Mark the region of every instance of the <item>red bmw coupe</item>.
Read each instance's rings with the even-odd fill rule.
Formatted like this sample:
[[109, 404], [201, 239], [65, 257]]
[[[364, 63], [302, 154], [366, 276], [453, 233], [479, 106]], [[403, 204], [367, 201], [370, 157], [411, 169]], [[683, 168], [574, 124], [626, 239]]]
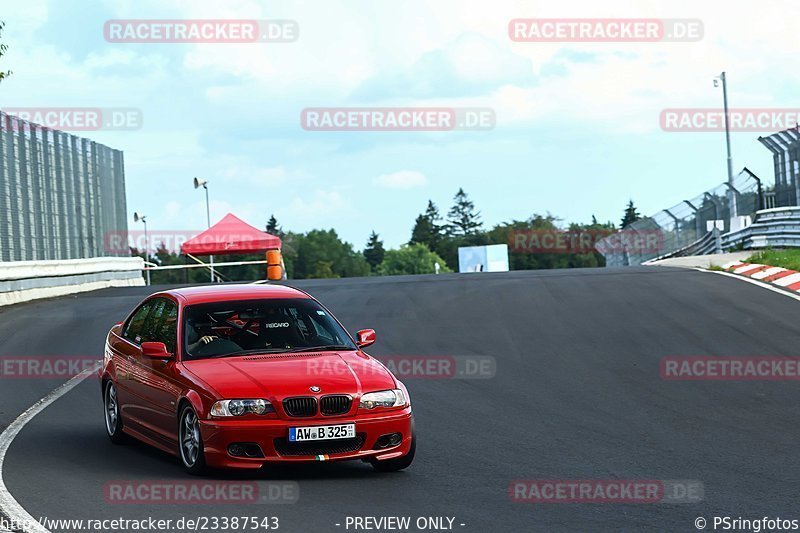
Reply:
[[414, 426], [408, 390], [385, 366], [361, 350], [376, 341], [374, 330], [361, 330], [354, 340], [332, 314], [314, 298], [299, 289], [273, 285], [219, 285], [169, 290], [149, 296], [122, 322], [114, 326], [107, 336], [101, 378], [106, 430], [113, 443], [121, 443], [128, 435], [179, 457], [190, 474], [201, 474], [207, 467], [256, 469], [270, 463], [348, 460], [361, 459], [380, 471], [396, 471], [410, 466], [415, 454]]

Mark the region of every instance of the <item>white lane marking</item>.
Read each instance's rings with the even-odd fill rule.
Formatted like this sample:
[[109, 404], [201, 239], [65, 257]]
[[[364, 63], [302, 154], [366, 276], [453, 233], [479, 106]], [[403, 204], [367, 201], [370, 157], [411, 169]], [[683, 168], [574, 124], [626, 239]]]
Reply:
[[700, 269], [696, 269], [699, 271], [712, 273], [726, 276], [753, 284], [772, 291], [794, 299], [800, 302], [800, 295], [794, 293], [786, 290], [778, 289], [769, 283], [738, 275], [726, 272]]
[[0, 435], [0, 510], [13, 522], [31, 526], [24, 529], [25, 533], [49, 533], [51, 532], [42, 526], [15, 500], [6, 487], [3, 476], [3, 467], [6, 454], [11, 444], [26, 424], [50, 405], [75, 387], [98, 370], [94, 368], [85, 370], [49, 393], [16, 418]]
[[754, 279], [762, 279], [787, 270], [787, 269], [780, 267], [772, 267], [756, 273], [751, 276]]

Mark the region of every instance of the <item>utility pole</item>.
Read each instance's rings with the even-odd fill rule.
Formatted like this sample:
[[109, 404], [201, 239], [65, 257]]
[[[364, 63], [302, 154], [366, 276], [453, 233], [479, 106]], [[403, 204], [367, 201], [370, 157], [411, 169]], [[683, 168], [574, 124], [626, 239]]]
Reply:
[[[723, 70], [719, 78], [722, 83], [725, 122], [727, 157], [728, 182], [732, 187], [733, 183], [733, 167], [731, 151], [729, 113], [728, 108], [727, 85], [726, 74]], [[730, 200], [730, 212], [731, 218], [737, 216], [736, 194], [729, 190]], [[717, 80], [714, 80], [715, 86], [717, 86]]]
[[[208, 187], [207, 188], [208, 181], [199, 179], [200, 178], [195, 177], [193, 182], [195, 190], [201, 186], [205, 189], [206, 206], [207, 208], [207, 223], [209, 229], [211, 227], [210, 220], [210, 209]], [[209, 258], [210, 270], [210, 279], [213, 284], [215, 281], [214, 260], [214, 256], [210, 254]]]

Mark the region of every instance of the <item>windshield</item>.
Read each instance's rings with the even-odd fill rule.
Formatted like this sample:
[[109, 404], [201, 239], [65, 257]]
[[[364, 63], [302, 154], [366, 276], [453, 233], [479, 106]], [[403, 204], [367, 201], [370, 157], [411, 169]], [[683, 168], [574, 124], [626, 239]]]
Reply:
[[322, 349], [357, 349], [344, 329], [313, 299], [266, 299], [247, 301], [210, 303], [187, 307], [184, 316], [184, 352], [189, 360], [240, 355], [250, 353], [278, 353]]

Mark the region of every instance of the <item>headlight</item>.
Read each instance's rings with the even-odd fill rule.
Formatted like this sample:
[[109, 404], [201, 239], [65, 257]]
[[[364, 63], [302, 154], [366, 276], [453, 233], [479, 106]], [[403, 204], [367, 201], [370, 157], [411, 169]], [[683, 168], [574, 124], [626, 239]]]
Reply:
[[407, 405], [407, 401], [405, 395], [401, 389], [391, 390], [368, 393], [362, 396], [361, 398], [359, 407], [365, 409], [373, 409], [377, 407], [383, 407], [387, 408], [396, 407], [402, 407]]
[[217, 417], [243, 416], [250, 413], [258, 415], [262, 415], [274, 412], [274, 408], [268, 400], [260, 399], [244, 399], [242, 400], [224, 400], [216, 402], [212, 407], [211, 411], [211, 415]]

